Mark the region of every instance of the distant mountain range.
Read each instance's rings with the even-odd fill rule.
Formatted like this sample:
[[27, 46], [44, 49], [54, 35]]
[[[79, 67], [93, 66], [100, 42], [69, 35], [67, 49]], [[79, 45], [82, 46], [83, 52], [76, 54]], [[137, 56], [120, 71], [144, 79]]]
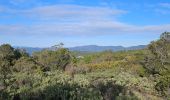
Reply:
[[[86, 52], [99, 52], [108, 50], [115, 51], [130, 50], [137, 50], [146, 48], [147, 45], [141, 45], [128, 47], [118, 46], [103, 46], [91, 45], [87, 45], [85, 46], [81, 46], [71, 47], [67, 48], [71, 51], [75, 51]], [[45, 49], [54, 49], [52, 48], [43, 48], [29, 47], [14, 47], [17, 48], [24, 49], [30, 54], [34, 53], [32, 52], [37, 52], [42, 50]]]
[[94, 52], [99, 52], [108, 50], [115, 51], [130, 50], [135, 50], [142, 49], [146, 48], [146, 45], [141, 45], [128, 47], [118, 46], [102, 46], [92, 45], [88, 45], [86, 46], [82, 46], [72, 47], [68, 49], [71, 51], [79, 51]]

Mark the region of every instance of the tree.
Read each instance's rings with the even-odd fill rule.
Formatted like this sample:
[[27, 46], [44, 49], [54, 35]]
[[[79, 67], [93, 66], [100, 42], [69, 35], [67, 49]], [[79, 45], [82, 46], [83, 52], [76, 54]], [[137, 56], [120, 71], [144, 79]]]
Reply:
[[7, 98], [3, 95], [6, 94], [6, 90], [9, 85], [10, 85], [10, 81], [12, 70], [11, 71], [13, 63], [13, 62], [15, 58], [15, 53], [14, 48], [13, 48], [8, 44], [4, 44], [0, 46], [0, 91], [2, 95], [0, 95], [1, 96], [0, 98], [5, 98], [3, 97]]
[[15, 57], [14, 48], [13, 48], [8, 44], [4, 44], [0, 46], [0, 57], [1, 59], [5, 59], [9, 61], [12, 61]]
[[21, 51], [18, 49], [14, 49], [11, 45], [7, 44], [4, 44], [0, 46], [0, 91], [3, 91], [2, 94], [5, 93], [7, 92], [5, 92], [8, 86], [10, 86], [11, 83], [12, 85], [11, 77], [12, 79], [13, 67], [15, 64], [15, 62], [23, 56], [27, 56], [26, 52]]
[[170, 48], [170, 43], [168, 42], [164, 39], [160, 39], [160, 40], [152, 42], [150, 42], [152, 43], [148, 45], [148, 52], [149, 50], [148, 54], [145, 59], [145, 66], [151, 73], [156, 74], [154, 73], [158, 74], [161, 74], [164, 70], [168, 70], [167, 67], [170, 63], [170, 54], [169, 56], [170, 51], [169, 46]]
[[41, 69], [41, 67], [33, 58], [29, 57], [22, 57], [16, 61], [14, 66], [13, 67], [13, 71], [15, 72], [22, 73], [26, 73], [30, 74], [37, 71], [39, 69]]
[[57, 50], [63, 48], [64, 44], [62, 42], [56, 45], [52, 46], [52, 49]]
[[8, 85], [8, 84], [7, 80], [10, 78], [11, 68], [10, 70], [11, 65], [10, 67], [10, 62], [6, 60], [2, 60], [4, 61], [0, 60], [0, 81], [2, 85], [1, 87], [3, 87], [3, 89], [6, 89]]
[[59, 69], [64, 70], [66, 66], [70, 63], [72, 58], [70, 53], [68, 49], [62, 48], [60, 49], [59, 49], [55, 51], [46, 50], [39, 52], [33, 54], [33, 56], [37, 61], [39, 63], [43, 65], [45, 70], [51, 70], [55, 69], [53, 70]]
[[15, 54], [16, 58], [27, 57], [29, 57], [29, 55], [26, 51], [25, 49], [15, 49]]
[[161, 34], [161, 39], [157, 40], [158, 41], [150, 42], [152, 43], [148, 45], [148, 51], [149, 51], [145, 59], [145, 67], [149, 73], [154, 75], [155, 74], [159, 74], [159, 78], [157, 83], [155, 87], [158, 92], [162, 92], [161, 93], [163, 96], [168, 95], [168, 89], [170, 89], [170, 44], [169, 40], [165, 40], [168, 38], [164, 38], [168, 32]]

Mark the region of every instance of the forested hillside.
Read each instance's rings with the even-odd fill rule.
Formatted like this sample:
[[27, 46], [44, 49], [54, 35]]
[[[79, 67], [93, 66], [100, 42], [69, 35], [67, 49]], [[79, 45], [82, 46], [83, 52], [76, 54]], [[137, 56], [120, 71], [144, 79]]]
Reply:
[[[15, 49], [8, 44], [4, 44], [0, 46], [0, 100], [169, 100], [170, 98], [170, 41], [166, 39], [162, 37], [158, 40], [151, 42], [146, 49], [140, 50], [118, 51], [119, 52], [106, 51], [102, 52], [85, 54], [80, 57], [77, 57], [78, 53], [72, 52], [67, 49], [60, 47], [55, 50], [45, 50], [38, 52], [34, 52], [31, 56], [23, 50]], [[162, 34], [170, 34], [166, 32]]]

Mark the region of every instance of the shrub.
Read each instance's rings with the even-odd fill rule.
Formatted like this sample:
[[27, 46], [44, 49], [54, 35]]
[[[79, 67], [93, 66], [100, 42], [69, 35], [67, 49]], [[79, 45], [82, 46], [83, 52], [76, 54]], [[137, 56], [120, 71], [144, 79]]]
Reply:
[[48, 70], [46, 71], [50, 70], [54, 70], [59, 69], [64, 70], [67, 65], [71, 62], [71, 57], [70, 52], [66, 49], [62, 48], [55, 51], [52, 51], [46, 50], [39, 52], [33, 54], [33, 57], [38, 60], [36, 61], [44, 66], [44, 69]]

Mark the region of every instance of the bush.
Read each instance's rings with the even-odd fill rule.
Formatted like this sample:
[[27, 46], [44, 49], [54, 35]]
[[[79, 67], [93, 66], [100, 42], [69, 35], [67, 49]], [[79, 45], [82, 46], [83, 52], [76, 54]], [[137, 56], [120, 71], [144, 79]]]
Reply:
[[52, 70], [58, 70], [56, 69], [64, 70], [66, 66], [70, 63], [71, 63], [71, 60], [72, 58], [69, 51], [66, 49], [62, 48], [60, 49], [59, 49], [55, 51], [46, 50], [39, 52], [33, 54], [33, 56], [37, 61], [38, 63], [43, 65], [45, 70], [47, 71]]

